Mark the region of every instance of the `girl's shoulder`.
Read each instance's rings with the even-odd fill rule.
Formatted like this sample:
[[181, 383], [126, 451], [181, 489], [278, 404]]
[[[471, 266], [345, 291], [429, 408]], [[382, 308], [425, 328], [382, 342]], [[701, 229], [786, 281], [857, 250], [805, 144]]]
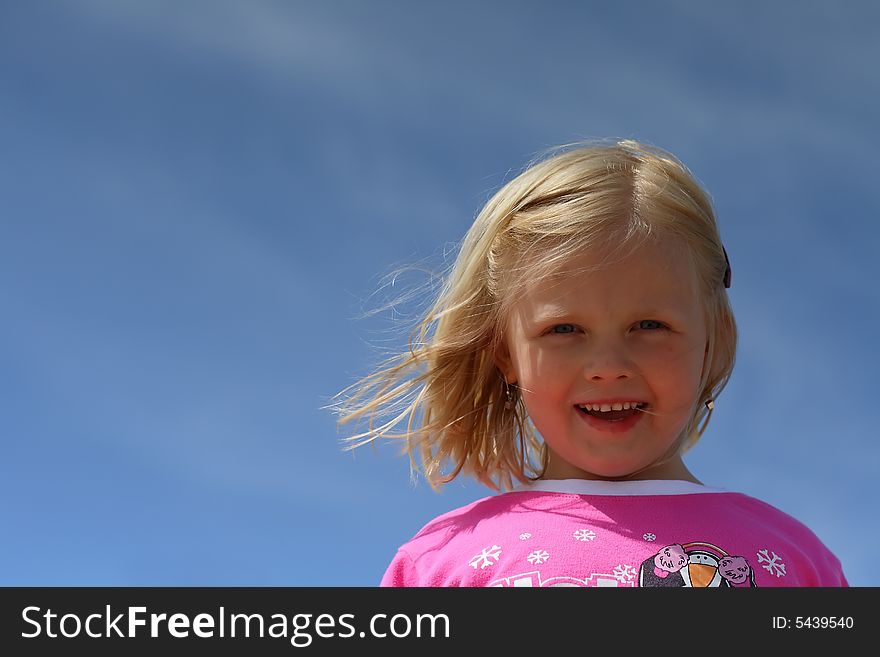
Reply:
[[520, 492], [511, 491], [484, 497], [454, 509], [448, 511], [428, 521], [413, 537], [406, 545], [447, 541], [453, 536], [462, 532], [472, 533], [476, 529], [487, 523], [494, 522], [508, 513], [522, 501]]

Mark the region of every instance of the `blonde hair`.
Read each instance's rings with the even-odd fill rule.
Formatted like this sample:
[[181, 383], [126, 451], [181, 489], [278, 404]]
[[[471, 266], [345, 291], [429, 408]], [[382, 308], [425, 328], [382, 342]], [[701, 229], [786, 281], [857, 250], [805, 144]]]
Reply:
[[[339, 414], [339, 426], [369, 414], [369, 429], [344, 439], [349, 450], [381, 438], [404, 439], [413, 470], [420, 468], [434, 489], [464, 472], [495, 490], [512, 488], [514, 479], [521, 483], [540, 476], [546, 464], [546, 451], [518, 393], [513, 408], [505, 409], [506, 385], [493, 357], [504, 342], [504, 329], [510, 309], [525, 286], [557, 275], [567, 262], [592, 245], [603, 247], [609, 260], [639, 247], [651, 238], [671, 234], [680, 237], [689, 248], [704, 304], [709, 350], [701, 381], [701, 400], [718, 398], [733, 370], [738, 332], [723, 281], [727, 263], [710, 199], [687, 168], [667, 151], [630, 140], [562, 146], [534, 163], [500, 189], [483, 207], [463, 240], [457, 258], [438, 295], [410, 337], [409, 350], [384, 361], [377, 370], [336, 394], [334, 400], [354, 390], [351, 396], [330, 406]], [[700, 403], [664, 461], [690, 448], [700, 439], [710, 419], [711, 409]], [[403, 411], [377, 427], [375, 419], [393, 409]], [[404, 433], [390, 431], [408, 415]], [[415, 377], [407, 378], [408, 372], [420, 370]]]

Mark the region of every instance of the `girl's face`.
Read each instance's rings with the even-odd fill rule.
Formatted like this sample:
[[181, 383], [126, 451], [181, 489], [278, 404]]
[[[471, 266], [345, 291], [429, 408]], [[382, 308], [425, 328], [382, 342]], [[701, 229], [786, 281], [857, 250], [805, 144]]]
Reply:
[[[548, 479], [583, 478], [617, 478], [632, 475], [639, 479], [693, 479], [679, 456], [663, 465], [654, 465], [669, 450], [686, 425], [698, 403], [700, 378], [708, 347], [707, 332], [695, 274], [680, 237], [667, 236], [640, 248], [630, 256], [595, 272], [574, 273], [559, 280], [531, 285], [517, 300], [508, 320], [505, 347], [496, 356], [496, 363], [508, 382], [519, 385], [528, 414], [546, 443], [550, 457], [544, 477]], [[634, 416], [616, 423], [587, 416], [578, 406], [586, 403], [643, 402], [648, 407], [634, 412]], [[572, 270], [598, 262], [595, 251], [588, 251], [570, 264]]]

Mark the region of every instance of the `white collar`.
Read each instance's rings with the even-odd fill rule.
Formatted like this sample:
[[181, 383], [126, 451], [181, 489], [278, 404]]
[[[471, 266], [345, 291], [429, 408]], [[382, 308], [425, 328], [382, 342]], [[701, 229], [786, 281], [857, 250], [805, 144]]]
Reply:
[[515, 487], [512, 492], [529, 492], [534, 491], [586, 495], [625, 496], [648, 495], [676, 495], [702, 493], [718, 493], [726, 491], [683, 480], [637, 480], [615, 481], [571, 479], [561, 480], [539, 480]]

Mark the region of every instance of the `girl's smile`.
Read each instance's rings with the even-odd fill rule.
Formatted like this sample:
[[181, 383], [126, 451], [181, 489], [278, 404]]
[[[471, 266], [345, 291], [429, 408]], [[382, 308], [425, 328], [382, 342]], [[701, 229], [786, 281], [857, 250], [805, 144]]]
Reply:
[[634, 408], [623, 410], [612, 410], [605, 412], [598, 412], [585, 411], [581, 406], [575, 405], [575, 410], [590, 426], [600, 431], [604, 431], [610, 433], [622, 433], [627, 431], [634, 427], [641, 419], [643, 415], [643, 411], [638, 408]]
[[549, 459], [544, 478], [693, 478], [674, 449], [696, 408], [707, 345], [707, 331], [695, 273], [683, 240], [666, 235], [641, 246], [627, 256], [592, 272], [588, 268], [601, 262], [602, 251], [590, 250], [568, 265], [562, 278], [529, 286], [514, 304], [506, 329], [504, 348], [495, 358], [508, 383], [519, 385], [529, 416], [547, 445]]

